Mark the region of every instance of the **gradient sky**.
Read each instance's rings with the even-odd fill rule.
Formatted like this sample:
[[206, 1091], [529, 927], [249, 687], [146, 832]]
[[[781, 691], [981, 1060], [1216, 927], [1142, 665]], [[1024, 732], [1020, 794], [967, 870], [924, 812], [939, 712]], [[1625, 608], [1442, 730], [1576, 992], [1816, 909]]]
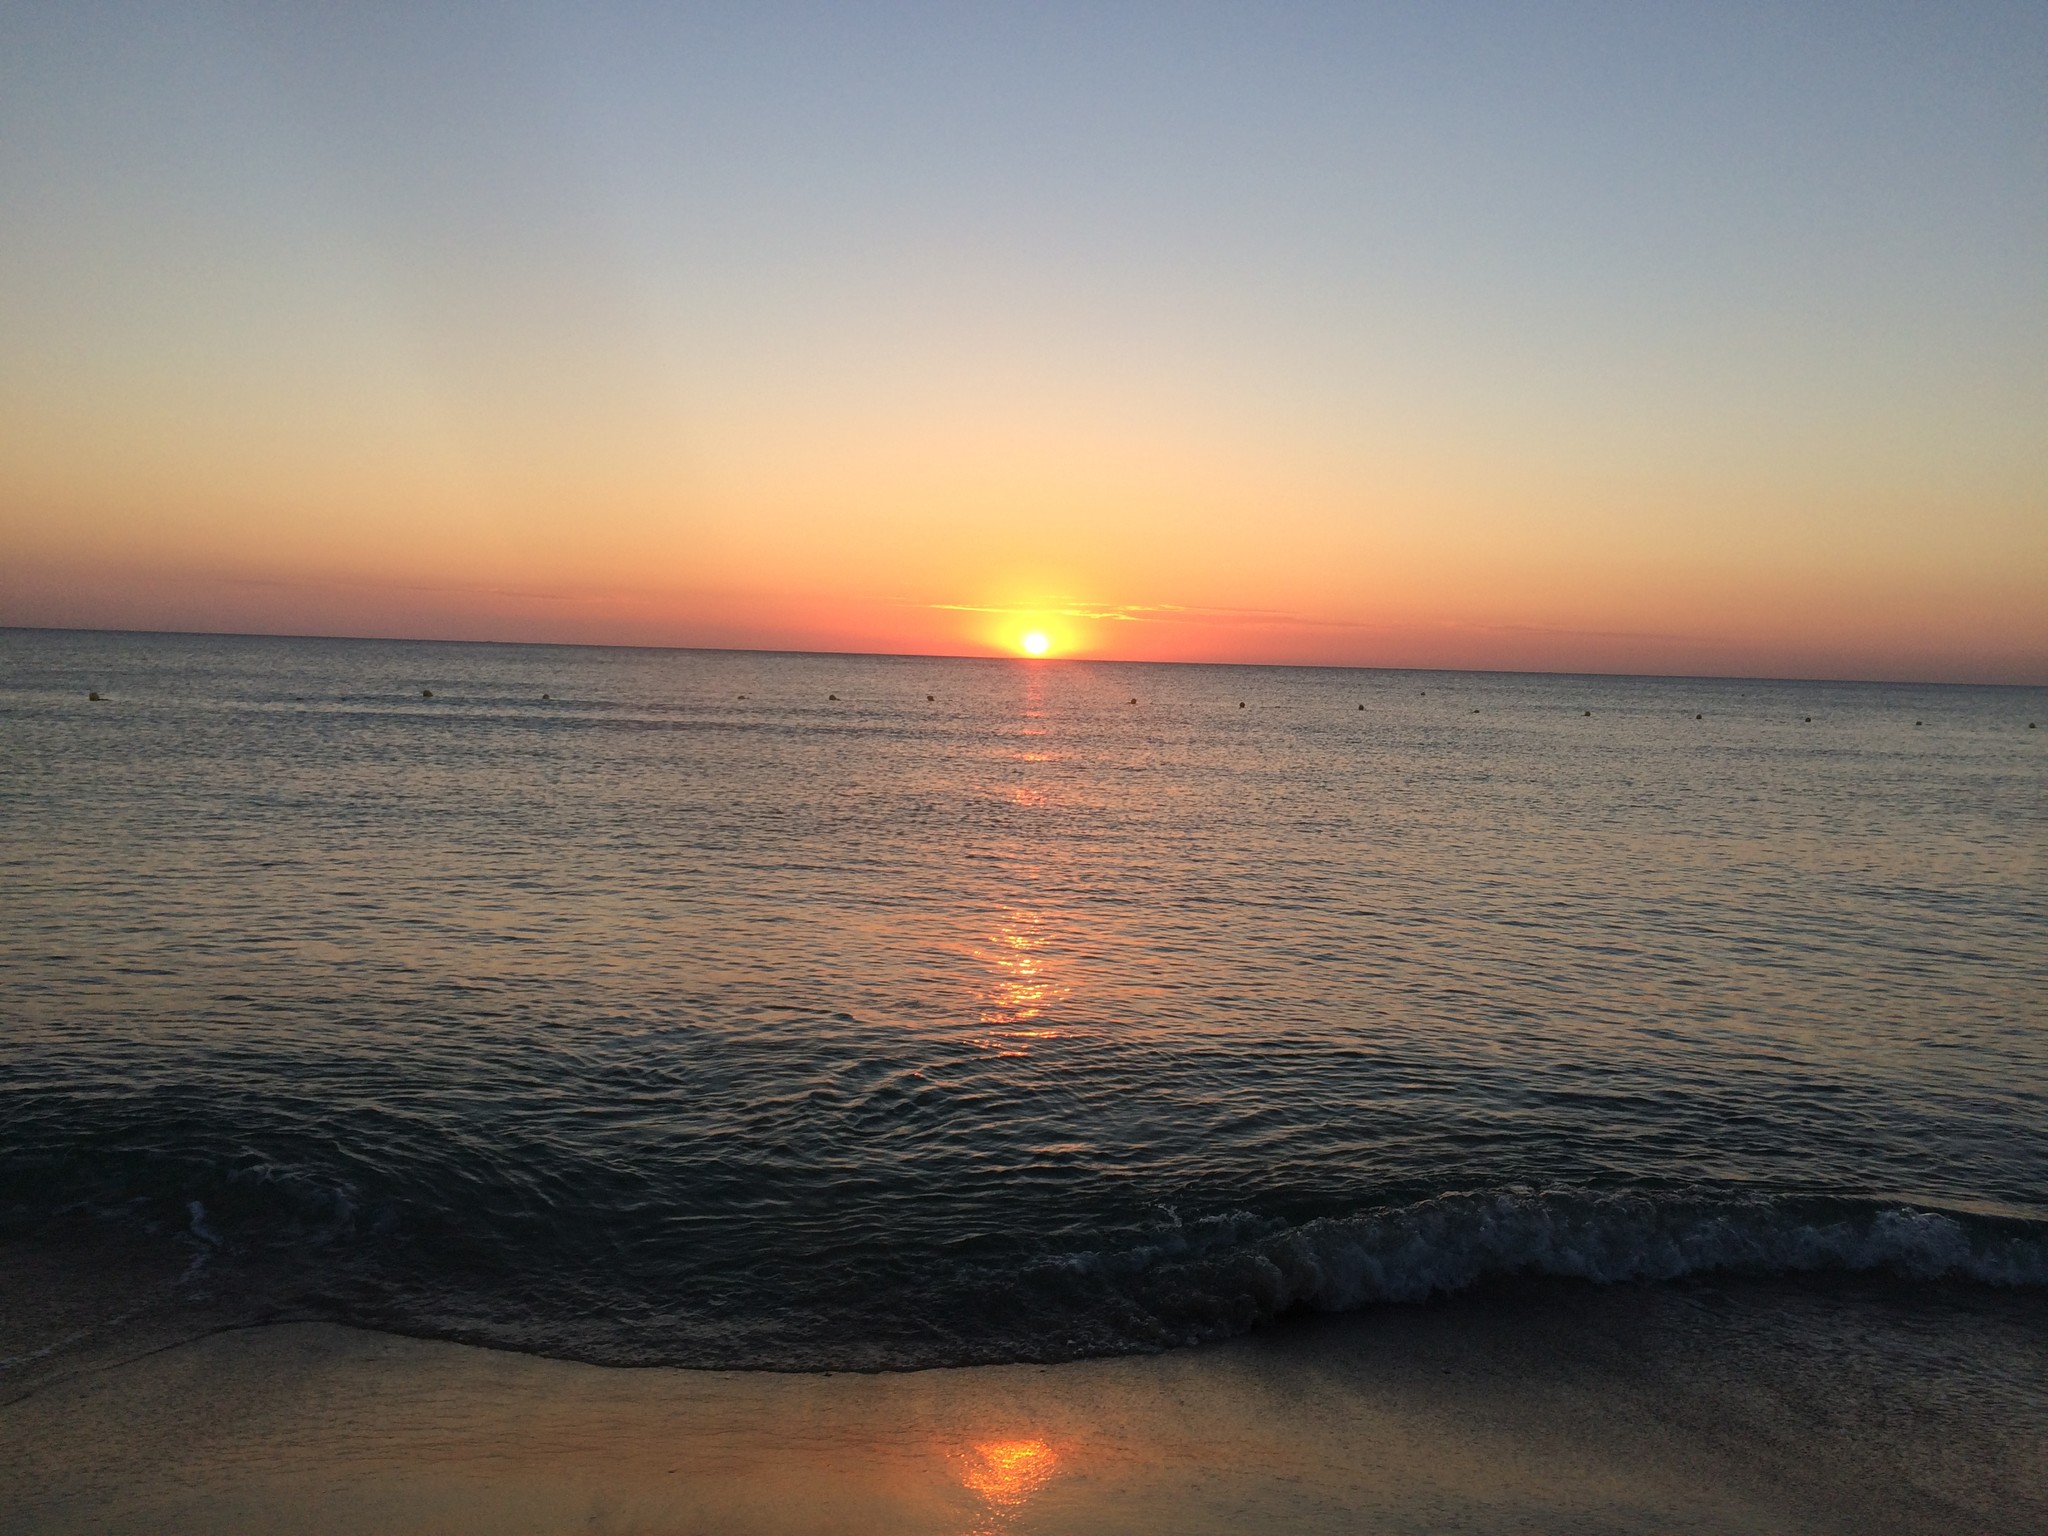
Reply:
[[951, 652], [1009, 651], [1034, 626], [1067, 655], [2048, 681], [2048, 8], [2038, 4], [1555, 4], [109, 5], [0, 1], [0, 623]]

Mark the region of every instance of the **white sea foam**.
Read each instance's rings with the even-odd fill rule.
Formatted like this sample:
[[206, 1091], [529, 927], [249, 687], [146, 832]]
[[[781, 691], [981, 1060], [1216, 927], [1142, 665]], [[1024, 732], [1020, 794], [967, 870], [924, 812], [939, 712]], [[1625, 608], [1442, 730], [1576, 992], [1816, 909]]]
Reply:
[[208, 1223], [203, 1202], [196, 1200], [188, 1201], [189, 1229], [192, 1235], [211, 1248], [218, 1247], [220, 1242], [219, 1236]]
[[1404, 1207], [1289, 1227], [1245, 1214], [1171, 1226], [1152, 1242], [1117, 1251], [1076, 1254], [1063, 1261], [1067, 1271], [1143, 1291], [1166, 1288], [1182, 1298], [1268, 1317], [1299, 1307], [1338, 1312], [1377, 1302], [1410, 1302], [1466, 1289], [1488, 1278], [1528, 1274], [1578, 1278], [1602, 1283], [1672, 1279], [1704, 1273], [1886, 1272], [1914, 1279], [1961, 1278], [2009, 1286], [2048, 1284], [2048, 1236], [2030, 1228], [1911, 1208], [1767, 1200], [1677, 1202], [1638, 1195], [1505, 1191], [1446, 1195]]

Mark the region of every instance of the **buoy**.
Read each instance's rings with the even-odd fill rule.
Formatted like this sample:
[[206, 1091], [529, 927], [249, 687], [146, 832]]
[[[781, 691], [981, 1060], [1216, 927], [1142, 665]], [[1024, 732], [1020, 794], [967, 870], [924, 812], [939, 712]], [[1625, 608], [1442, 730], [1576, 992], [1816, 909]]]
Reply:
[[1479, 709], [1475, 707], [1470, 710], [1471, 713], [1480, 713]]
[[96, 691], [88, 692], [88, 700], [94, 702], [98, 702], [102, 701], [101, 697]]
[[434, 696], [431, 689], [423, 688], [421, 691], [421, 698], [431, 698]]
[[1359, 711], [1363, 711], [1365, 707], [1363, 703], [1360, 703], [1357, 707]]
[[935, 702], [935, 696], [928, 694], [927, 699], [928, 702]]
[[542, 700], [546, 701], [551, 699], [551, 694], [544, 692], [542, 696]]
[[1590, 717], [1592, 713], [1590, 710], [1585, 710], [1582, 714], [1586, 717]]
[[1804, 718], [1805, 723], [1811, 723], [1813, 717], [1808, 716]]
[[828, 695], [828, 701], [837, 701], [837, 693]]
[[1238, 707], [1242, 709], [1246, 707], [1245, 703], [1241, 700]]
[[1130, 704], [1134, 705], [1139, 701], [1134, 697], [1129, 700]]

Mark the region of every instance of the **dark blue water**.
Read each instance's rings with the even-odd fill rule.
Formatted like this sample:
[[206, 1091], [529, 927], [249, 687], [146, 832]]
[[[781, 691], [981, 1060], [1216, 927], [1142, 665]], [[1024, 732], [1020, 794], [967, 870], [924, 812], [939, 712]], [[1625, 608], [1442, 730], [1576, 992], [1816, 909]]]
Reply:
[[794, 1367], [1056, 1358], [1212, 1339], [1290, 1311], [1410, 1299], [1525, 1270], [1614, 1280], [1727, 1270], [1871, 1269], [2048, 1283], [2048, 729], [2042, 690], [1433, 674], [5, 632], [0, 644], [0, 1239], [142, 1255], [265, 1314], [308, 1314], [605, 1360]]

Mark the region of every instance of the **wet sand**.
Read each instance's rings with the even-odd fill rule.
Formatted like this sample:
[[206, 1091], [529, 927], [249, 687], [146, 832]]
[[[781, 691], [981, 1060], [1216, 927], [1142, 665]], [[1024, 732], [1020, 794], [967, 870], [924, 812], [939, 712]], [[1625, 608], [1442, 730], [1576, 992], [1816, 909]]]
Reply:
[[1602, 1289], [1565, 1283], [1500, 1288], [1444, 1302], [1305, 1322], [1216, 1346], [1142, 1358], [885, 1374], [791, 1375], [597, 1367], [306, 1322], [217, 1331], [125, 1360], [100, 1352], [0, 1386], [0, 1528], [6, 1531], [895, 1533], [1328, 1532], [1925, 1532], [2048, 1530], [2048, 1314], [2038, 1294], [1963, 1287], [1704, 1282]]

